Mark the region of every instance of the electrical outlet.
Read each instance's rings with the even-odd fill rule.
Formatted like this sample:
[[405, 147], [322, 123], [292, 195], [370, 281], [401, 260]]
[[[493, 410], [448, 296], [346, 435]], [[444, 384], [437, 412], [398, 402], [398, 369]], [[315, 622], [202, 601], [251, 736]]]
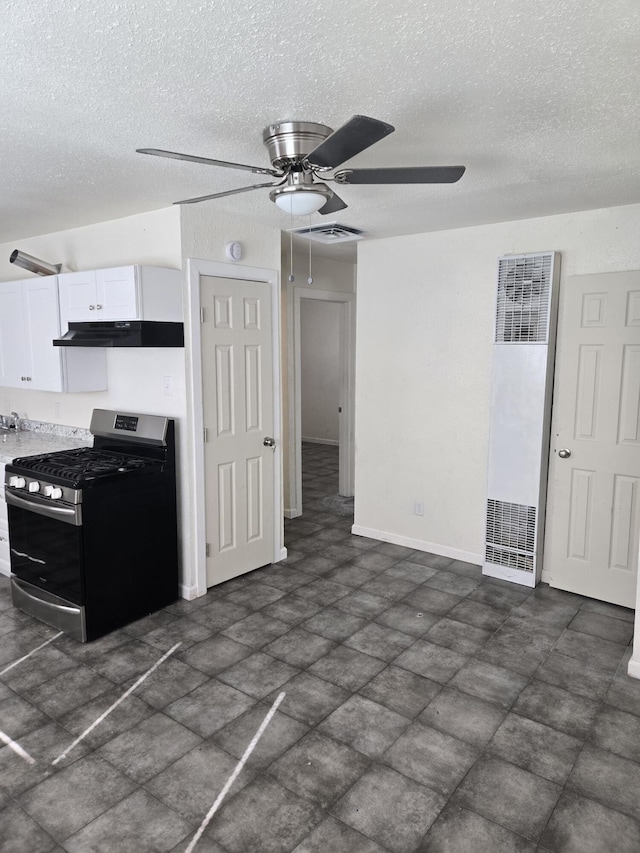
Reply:
[[55, 402], [54, 405], [54, 420], [59, 421], [61, 417], [61, 405], [59, 402]]
[[163, 376], [163, 392], [165, 396], [173, 396], [173, 380], [172, 376]]
[[420, 516], [424, 516], [425, 510], [424, 501], [416, 501], [414, 507], [414, 514]]

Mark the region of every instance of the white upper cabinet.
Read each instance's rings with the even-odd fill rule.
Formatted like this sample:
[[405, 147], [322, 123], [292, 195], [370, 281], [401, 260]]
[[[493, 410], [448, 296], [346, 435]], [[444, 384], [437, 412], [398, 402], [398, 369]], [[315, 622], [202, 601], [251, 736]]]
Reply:
[[130, 320], [182, 321], [182, 278], [181, 271], [134, 265], [116, 268], [84, 272], [64, 273], [59, 275], [60, 311], [63, 333], [68, 322], [91, 321]]
[[57, 283], [56, 275], [13, 282], [0, 282], [0, 385], [50, 391], [73, 391], [102, 390], [106, 388], [106, 360], [104, 352], [92, 351], [88, 353], [72, 352], [53, 346], [53, 339], [60, 336]]
[[60, 359], [52, 342], [59, 328], [59, 323], [56, 313], [58, 305], [56, 282], [51, 276], [24, 282], [23, 294], [25, 307], [25, 339], [27, 352], [28, 376], [29, 386], [45, 390], [62, 390], [62, 380]]
[[22, 379], [27, 373], [27, 353], [23, 291], [24, 281], [16, 282], [0, 282], [0, 385], [10, 387], [25, 387]]
[[181, 271], [138, 265], [84, 272], [77, 272], [0, 283], [0, 386], [52, 391], [98, 391], [107, 389], [106, 349], [99, 347], [54, 347], [52, 341], [68, 331], [68, 322], [126, 320], [182, 321], [182, 276]]

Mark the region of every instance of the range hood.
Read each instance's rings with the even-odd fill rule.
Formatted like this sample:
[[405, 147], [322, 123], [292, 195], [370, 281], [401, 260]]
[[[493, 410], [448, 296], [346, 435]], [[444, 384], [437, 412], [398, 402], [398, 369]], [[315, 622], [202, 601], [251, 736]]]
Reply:
[[125, 321], [73, 322], [68, 323], [68, 330], [61, 338], [53, 340], [53, 346], [102, 347], [184, 347], [184, 328], [182, 322], [164, 322], [160, 321], [126, 320]]

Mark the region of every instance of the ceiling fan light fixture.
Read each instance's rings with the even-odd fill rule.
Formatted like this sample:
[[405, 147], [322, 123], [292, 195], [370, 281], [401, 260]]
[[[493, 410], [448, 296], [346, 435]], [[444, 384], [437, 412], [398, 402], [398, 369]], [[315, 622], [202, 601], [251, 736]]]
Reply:
[[289, 215], [298, 216], [309, 215], [316, 212], [322, 208], [327, 200], [327, 195], [322, 192], [314, 190], [307, 190], [301, 187], [290, 190], [272, 194], [272, 199], [280, 209]]

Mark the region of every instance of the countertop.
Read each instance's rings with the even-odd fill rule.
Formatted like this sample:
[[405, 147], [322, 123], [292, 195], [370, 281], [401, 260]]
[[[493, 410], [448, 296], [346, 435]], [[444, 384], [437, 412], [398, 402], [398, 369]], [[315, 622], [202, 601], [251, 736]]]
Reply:
[[0, 463], [8, 463], [18, 457], [36, 455], [43, 453], [50, 453], [77, 447], [91, 446], [92, 442], [79, 437], [64, 435], [56, 435], [43, 432], [21, 430], [19, 431], [11, 430], [7, 432], [0, 430]]

